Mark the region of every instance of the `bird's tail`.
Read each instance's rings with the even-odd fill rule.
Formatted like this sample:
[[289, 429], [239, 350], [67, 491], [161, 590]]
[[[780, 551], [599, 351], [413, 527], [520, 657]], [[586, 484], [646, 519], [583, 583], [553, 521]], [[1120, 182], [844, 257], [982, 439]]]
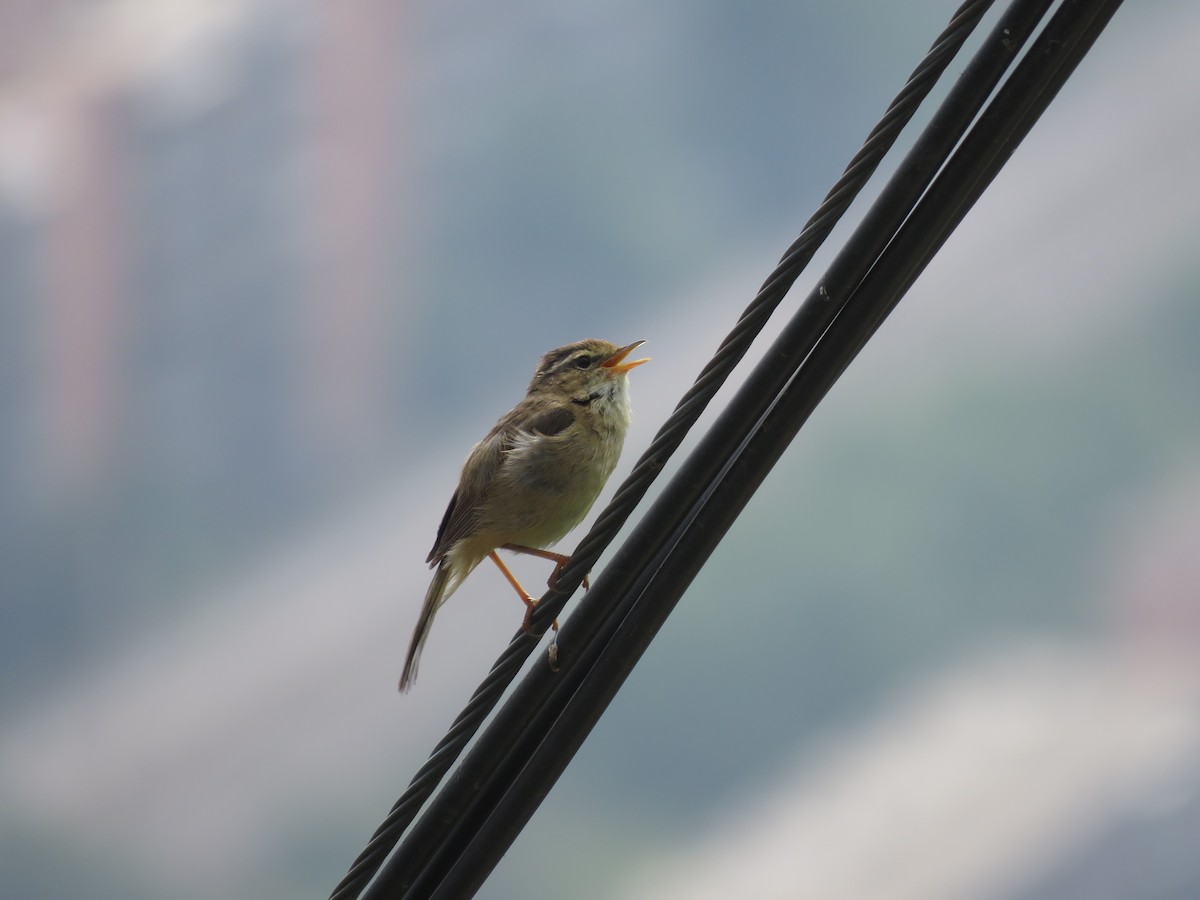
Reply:
[[447, 589], [451, 574], [450, 559], [443, 558], [439, 562], [428, 590], [411, 640], [399, 686], [400, 692], [407, 692], [416, 679], [420, 655], [430, 631], [434, 615], [451, 593]]

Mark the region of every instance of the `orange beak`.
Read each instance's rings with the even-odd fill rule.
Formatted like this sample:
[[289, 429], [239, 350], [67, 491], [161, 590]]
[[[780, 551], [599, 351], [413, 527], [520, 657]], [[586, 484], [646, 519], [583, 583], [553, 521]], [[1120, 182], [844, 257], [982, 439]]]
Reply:
[[650, 358], [644, 358], [628, 362], [622, 362], [634, 350], [646, 341], [639, 340], [618, 349], [612, 356], [600, 363], [601, 367], [609, 369], [618, 374], [625, 374], [636, 367], [650, 361]]

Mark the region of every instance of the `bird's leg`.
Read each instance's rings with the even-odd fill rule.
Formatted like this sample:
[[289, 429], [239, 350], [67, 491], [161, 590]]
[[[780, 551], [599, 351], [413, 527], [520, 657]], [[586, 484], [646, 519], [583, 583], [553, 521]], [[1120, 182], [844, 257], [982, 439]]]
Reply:
[[[554, 590], [557, 586], [557, 581], [562, 572], [571, 560], [569, 556], [541, 549], [515, 544], [505, 544], [501, 547], [512, 552], [530, 555], [555, 562], [556, 565], [547, 582], [547, 586]], [[585, 590], [590, 589], [590, 583], [586, 574], [581, 582]]]
[[[534, 610], [538, 604], [538, 600], [530, 596], [512, 573], [504, 564], [495, 551], [490, 551], [489, 556], [500, 570], [526, 606], [526, 612], [522, 627], [526, 633], [531, 633], [531, 619]], [[553, 630], [557, 632], [559, 625], [556, 619], [552, 624]]]

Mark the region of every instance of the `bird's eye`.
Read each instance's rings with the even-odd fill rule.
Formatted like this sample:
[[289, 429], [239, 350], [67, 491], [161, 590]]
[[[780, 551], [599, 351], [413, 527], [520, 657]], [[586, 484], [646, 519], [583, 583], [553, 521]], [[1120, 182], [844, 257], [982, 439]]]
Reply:
[[577, 369], [587, 369], [591, 367], [592, 363], [592, 358], [586, 355], [581, 355], [575, 359], [574, 364]]

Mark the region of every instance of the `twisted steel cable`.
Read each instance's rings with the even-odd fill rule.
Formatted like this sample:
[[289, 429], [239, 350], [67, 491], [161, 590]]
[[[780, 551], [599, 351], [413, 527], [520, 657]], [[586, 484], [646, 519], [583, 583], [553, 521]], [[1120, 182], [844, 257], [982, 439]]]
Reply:
[[570, 564], [558, 578], [558, 587], [546, 592], [533, 616], [533, 634], [518, 632], [409, 785], [331, 895], [331, 900], [350, 900], [360, 893], [502, 696], [544, 632], [620, 530], [717, 391], [723, 385], [799, 275], [858, 194], [945, 69], [991, 5], [993, 0], [967, 0], [956, 12], [823, 201], [695, 381], [576, 550]]

